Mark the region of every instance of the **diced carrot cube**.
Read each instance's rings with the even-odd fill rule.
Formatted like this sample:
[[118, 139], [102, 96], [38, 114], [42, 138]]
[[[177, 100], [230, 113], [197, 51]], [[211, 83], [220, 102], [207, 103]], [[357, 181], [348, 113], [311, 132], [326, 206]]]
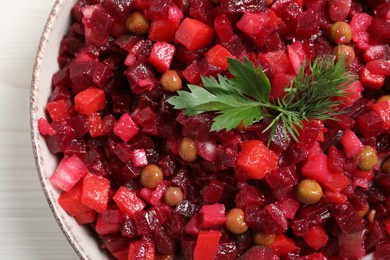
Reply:
[[88, 210], [88, 211], [81, 213], [75, 216], [74, 217], [76, 221], [79, 225], [83, 225], [93, 223], [95, 221], [96, 217], [96, 211], [94, 210]]
[[213, 29], [207, 25], [197, 20], [190, 18], [185, 18], [180, 25], [175, 35], [175, 41], [183, 45], [189, 50], [195, 50], [200, 49], [205, 47], [211, 43], [213, 39]]
[[127, 142], [134, 136], [139, 132], [139, 129], [134, 122], [131, 117], [128, 113], [124, 113], [116, 123], [115, 122], [114, 129], [114, 133], [124, 141]]
[[159, 42], [172, 42], [175, 36], [175, 34], [178, 29], [180, 25], [180, 23], [171, 21], [167, 19], [165, 20], [156, 20], [152, 21], [151, 26], [149, 32], [149, 39]]
[[274, 241], [269, 245], [269, 247], [277, 256], [282, 257], [286, 256], [290, 253], [297, 253], [301, 250], [297, 247], [293, 240], [289, 238], [283, 234], [277, 234], [275, 237]]
[[314, 226], [310, 228], [307, 234], [303, 235], [303, 237], [307, 244], [316, 250], [317, 250], [323, 247], [327, 244], [328, 240], [328, 235], [327, 235], [325, 230], [320, 226]]
[[129, 190], [125, 187], [121, 186], [113, 197], [113, 199], [116, 203], [118, 207], [124, 215], [126, 215], [130, 217], [133, 217], [136, 212], [141, 211], [143, 210], [146, 205], [136, 194], [135, 192]]
[[215, 258], [218, 251], [219, 242], [222, 235], [220, 231], [213, 230], [207, 231], [202, 231], [204, 230], [200, 231], [199, 232], [196, 244], [193, 255], [194, 260], [216, 259]]
[[251, 140], [249, 141], [244, 141], [241, 145], [242, 149], [239, 154], [237, 159], [236, 164], [249, 178], [256, 179], [262, 179], [267, 174], [273, 170], [277, 168], [277, 156], [263, 144], [263, 142], [256, 140]]
[[166, 42], [156, 42], [153, 46], [149, 57], [149, 61], [157, 70], [158, 71], [162, 73], [168, 70], [171, 64], [176, 48], [172, 45]]
[[61, 99], [59, 100], [47, 103], [46, 108], [49, 114], [51, 119], [55, 122], [59, 122], [64, 121], [70, 118], [70, 107], [69, 103], [65, 100], [63, 99]]
[[94, 87], [90, 87], [77, 94], [74, 99], [74, 109], [81, 114], [90, 115], [95, 112], [102, 110], [105, 106], [106, 101], [105, 96], [104, 90]]
[[237, 28], [246, 34], [251, 37], [255, 37], [259, 35], [261, 32], [264, 25], [267, 24], [270, 19], [267, 13], [245, 13], [240, 20], [236, 23]]
[[206, 52], [205, 56], [208, 63], [215, 66], [222, 68], [224, 70], [228, 69], [228, 65], [227, 58], [234, 58], [234, 54], [233, 56], [227, 49], [220, 45], [215, 45], [215, 46], [210, 49], [210, 50]]
[[83, 186], [81, 200], [82, 203], [90, 208], [95, 210], [100, 213], [107, 209], [108, 199], [109, 199], [110, 181], [104, 177], [89, 173], [84, 177], [83, 182]]
[[74, 216], [78, 215], [90, 210], [90, 209], [81, 202], [82, 188], [82, 182], [77, 183], [72, 189], [67, 192], [62, 192], [59, 197], [58, 200], [59, 205], [66, 211], [69, 215]]
[[70, 191], [82, 177], [84, 177], [89, 171], [87, 167], [80, 158], [75, 155], [70, 156], [65, 156], [60, 162], [57, 168], [54, 173], [50, 178], [51, 183], [56, 187], [64, 191]]

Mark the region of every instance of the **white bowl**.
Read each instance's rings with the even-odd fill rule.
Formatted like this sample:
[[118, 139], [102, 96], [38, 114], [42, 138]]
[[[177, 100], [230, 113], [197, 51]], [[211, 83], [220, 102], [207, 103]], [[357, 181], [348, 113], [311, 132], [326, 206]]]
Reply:
[[90, 231], [85, 227], [78, 225], [74, 218], [68, 215], [59, 205], [57, 200], [61, 192], [51, 184], [48, 180], [56, 167], [58, 160], [54, 155], [50, 153], [44, 139], [39, 133], [37, 125], [38, 118], [45, 117], [45, 106], [51, 91], [51, 80], [52, 76], [59, 68], [57, 64], [60, 43], [63, 37], [69, 29], [71, 16], [71, 9], [77, 0], [57, 0], [54, 5], [47, 21], [41, 38], [33, 72], [30, 105], [30, 117], [32, 141], [33, 148], [37, 169], [44, 193], [55, 218], [60, 227], [71, 245], [77, 254], [82, 259], [91, 259], [95, 260], [102, 259], [109, 259], [108, 255], [100, 248], [100, 243]]

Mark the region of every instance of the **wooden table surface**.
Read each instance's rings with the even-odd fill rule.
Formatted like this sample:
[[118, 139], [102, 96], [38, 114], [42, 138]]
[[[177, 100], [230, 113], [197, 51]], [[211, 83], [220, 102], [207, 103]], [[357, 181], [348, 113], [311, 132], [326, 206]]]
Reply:
[[30, 137], [29, 110], [29, 102], [31, 75], [35, 56], [40, 36], [44, 25], [54, 1], [53, 0], [15, 1], [0, 0], [0, 88], [1, 92], [0, 111], [0, 259], [14, 260], [35, 259], [39, 260], [74, 259], [78, 258], [60, 230], [52, 215], [42, 191], [39, 181], [32, 152]]

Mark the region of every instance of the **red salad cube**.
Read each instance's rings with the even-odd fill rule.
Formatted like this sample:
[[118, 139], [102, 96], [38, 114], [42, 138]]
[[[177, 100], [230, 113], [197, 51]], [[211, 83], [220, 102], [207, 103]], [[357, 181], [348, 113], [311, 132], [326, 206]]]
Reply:
[[222, 225], [224, 224], [226, 220], [225, 211], [225, 205], [223, 204], [214, 204], [210, 205], [205, 205], [200, 209], [200, 213], [202, 222], [202, 227], [204, 228], [208, 228]]
[[[390, 76], [390, 60], [380, 59], [376, 59], [378, 60], [374, 60], [367, 63], [366, 66], [369, 71], [374, 74], [381, 75]], [[390, 22], [389, 23], [390, 25]]]
[[362, 229], [364, 230], [353, 233], [340, 233], [338, 236], [338, 243], [340, 252], [340, 256], [351, 259], [357, 259], [363, 257], [366, 253], [364, 246], [364, 238], [367, 231], [366, 229]]
[[126, 215], [130, 217], [133, 217], [135, 213], [143, 210], [146, 205], [136, 194], [134, 191], [131, 191], [125, 187], [121, 186], [118, 190], [113, 197], [113, 199], [116, 203], [118, 207], [124, 215]]
[[319, 26], [319, 17], [318, 13], [310, 9], [308, 9], [300, 14], [297, 19], [296, 32], [297, 37], [304, 38], [308, 38], [313, 35], [318, 34], [320, 29]]
[[167, 19], [162, 19], [164, 20], [153, 20], [149, 31], [149, 39], [159, 42], [172, 42], [178, 29], [180, 25], [180, 22], [178, 22], [174, 21], [174, 22]]
[[222, 46], [220, 45], [216, 45], [210, 49], [205, 55], [207, 62], [212, 65], [222, 68], [224, 70], [228, 69], [228, 64], [227, 59], [230, 58], [234, 58], [234, 56], [226, 49]]
[[336, 99], [343, 101], [344, 104], [347, 105], [351, 105], [361, 97], [361, 93], [364, 89], [362, 85], [361, 81], [358, 80], [353, 83], [347, 86], [344, 91], [348, 95], [345, 97], [339, 97]]
[[257, 37], [261, 33], [263, 26], [267, 24], [270, 19], [270, 17], [265, 13], [245, 13], [240, 20], [236, 23], [237, 28], [249, 36], [253, 38]]
[[48, 112], [51, 119], [55, 122], [59, 122], [64, 121], [70, 118], [70, 107], [69, 103], [65, 100], [63, 99], [61, 99], [59, 100], [47, 103], [46, 108]]
[[134, 122], [131, 117], [128, 113], [124, 113], [116, 123], [115, 122], [114, 129], [114, 133], [124, 141], [127, 142], [138, 133], [139, 129]]
[[50, 182], [55, 186], [60, 189], [64, 191], [70, 191], [82, 177], [84, 177], [89, 171], [88, 169], [81, 159], [75, 155], [70, 156], [66, 156], [61, 160], [54, 173], [50, 178]]
[[81, 198], [81, 202], [85, 205], [94, 210], [100, 213], [107, 209], [108, 199], [109, 199], [110, 181], [104, 177], [89, 173], [84, 177], [83, 182], [83, 189]]
[[263, 144], [263, 142], [256, 140], [251, 140], [242, 142], [241, 147], [242, 149], [239, 154], [236, 162], [236, 166], [240, 168], [249, 178], [256, 179], [262, 179], [267, 174], [277, 168], [277, 156]]
[[213, 39], [213, 29], [207, 25], [197, 20], [190, 18], [185, 18], [176, 32], [175, 37], [175, 41], [176, 41], [184, 46], [189, 50], [196, 50], [205, 47], [210, 44]]
[[142, 241], [135, 241], [130, 243], [128, 254], [128, 260], [136, 260], [140, 259], [147, 260], [154, 260], [155, 258], [155, 246], [153, 243], [141, 240]]
[[306, 177], [310, 179], [314, 179], [319, 182], [319, 183], [324, 184], [328, 183], [331, 179], [331, 174], [328, 165], [328, 158], [325, 154], [321, 153], [322, 154], [317, 154], [309, 157], [302, 168], [302, 174]]
[[104, 91], [101, 89], [93, 87], [91, 87], [82, 91], [75, 96], [74, 100], [75, 106], [74, 104], [74, 109], [81, 114], [90, 115], [95, 112], [101, 111], [105, 106], [106, 102], [105, 95]]
[[327, 244], [328, 240], [328, 235], [327, 235], [325, 230], [320, 226], [314, 226], [309, 229], [309, 232], [302, 236], [307, 244], [316, 250], [317, 250], [323, 247]]
[[285, 257], [290, 253], [299, 253], [300, 249], [296, 245], [294, 241], [283, 234], [277, 234], [275, 237], [274, 241], [269, 245], [269, 247], [274, 253], [275, 254], [280, 257]]
[[263, 246], [262, 246], [257, 245], [252, 247], [243, 254], [239, 259], [242, 260], [251, 260], [255, 259], [260, 260], [279, 260], [280, 258], [276, 255], [274, 254], [270, 248]]
[[379, 116], [378, 114], [373, 111], [371, 111], [358, 117], [357, 122], [357, 126], [359, 130], [366, 138], [375, 137], [383, 133], [384, 128], [384, 124], [382, 120]]
[[351, 7], [351, 0], [331, 0], [333, 1], [329, 1], [328, 10], [329, 17], [330, 17], [332, 21], [336, 22], [340, 21], [344, 21], [347, 17]]
[[265, 10], [265, 1], [263, 0], [245, 0], [241, 1], [231, 0], [221, 0], [221, 6], [225, 13], [249, 13], [264, 12]]
[[355, 133], [350, 130], [346, 130], [344, 133], [344, 134], [341, 139], [341, 143], [342, 143], [344, 150], [344, 152], [347, 158], [351, 158], [355, 156], [361, 152], [364, 148], [364, 146]]
[[74, 216], [76, 221], [79, 225], [83, 225], [93, 223], [95, 221], [96, 217], [96, 211], [94, 210], [90, 210], [83, 212], [75, 216]]
[[38, 121], [38, 129], [40, 134], [43, 135], [55, 135], [57, 133], [55, 129], [48, 123], [46, 119], [42, 118], [41, 117]]
[[382, 101], [384, 102], [379, 102], [373, 105], [372, 106], [371, 108], [374, 112], [378, 114], [381, 119], [384, 123], [384, 128], [386, 129], [390, 129], [390, 101]]
[[383, 75], [377, 75], [370, 72], [367, 68], [363, 68], [360, 72], [360, 79], [362, 84], [365, 89], [372, 90], [377, 90], [381, 89], [384, 84], [385, 80], [386, 77]]
[[219, 242], [222, 235], [220, 231], [213, 230], [205, 231], [204, 232], [203, 230], [199, 232], [197, 239], [196, 244], [193, 255], [193, 259], [196, 260], [215, 259], [216, 255], [218, 251]]
[[88, 44], [94, 45], [98, 47], [104, 45], [108, 40], [109, 35], [112, 27], [114, 23], [114, 19], [105, 9], [102, 5], [95, 5], [91, 6], [83, 8], [83, 17], [82, 21], [84, 25], [86, 42]]
[[134, 149], [131, 153], [131, 160], [133, 164], [136, 167], [140, 167], [145, 166], [149, 163], [148, 162], [146, 154], [145, 149]]
[[97, 218], [95, 229], [99, 235], [104, 235], [109, 234], [116, 233], [120, 231], [122, 227], [122, 224], [120, 223], [112, 223], [108, 222], [103, 219], [102, 214], [99, 214]]
[[68, 214], [72, 216], [76, 216], [81, 214], [90, 210], [90, 209], [81, 202], [82, 188], [82, 182], [77, 183], [72, 189], [67, 192], [62, 192], [58, 199], [59, 204]]
[[162, 73], [168, 70], [171, 64], [176, 48], [172, 45], [166, 42], [156, 42], [153, 46], [151, 53], [149, 57], [149, 61], [157, 70], [158, 71]]

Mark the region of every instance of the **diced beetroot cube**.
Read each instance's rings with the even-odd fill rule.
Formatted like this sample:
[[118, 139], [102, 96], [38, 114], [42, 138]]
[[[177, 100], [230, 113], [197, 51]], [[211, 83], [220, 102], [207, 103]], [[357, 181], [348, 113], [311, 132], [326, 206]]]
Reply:
[[185, 226], [185, 233], [190, 235], [197, 236], [202, 226], [201, 225], [201, 218], [199, 214], [197, 213], [195, 214], [194, 214]]
[[323, 247], [327, 244], [328, 240], [328, 235], [327, 235], [325, 230], [320, 226], [314, 226], [310, 228], [308, 233], [303, 236], [304, 239], [307, 244], [316, 250], [317, 250]]
[[361, 152], [364, 148], [364, 146], [355, 133], [350, 130], [346, 130], [344, 133], [344, 134], [341, 139], [341, 143], [342, 143], [344, 150], [344, 152], [347, 158], [351, 158], [355, 156]]
[[150, 200], [152, 193], [153, 190], [145, 187], [143, 188], [141, 188], [139, 192], [140, 197], [145, 201], [145, 202], [150, 203]]
[[212, 24], [213, 15], [212, 10], [213, 12], [213, 6], [210, 1], [206, 0], [192, 0], [190, 6], [189, 13], [191, 17], [204, 23], [208, 25]]
[[66, 100], [62, 99], [60, 100], [59, 100], [47, 103], [46, 108], [49, 114], [51, 119], [55, 122], [58, 122], [68, 120], [70, 117], [70, 106], [68, 102]]
[[221, 6], [224, 12], [227, 13], [249, 13], [264, 12], [265, 10], [265, 0], [244, 0], [240, 1], [232, 0], [221, 0]]
[[296, 32], [296, 36], [300, 38], [308, 38], [315, 34], [319, 33], [320, 28], [319, 27], [319, 20], [318, 13], [310, 9], [308, 9], [299, 15], [297, 19]]
[[154, 240], [156, 244], [157, 250], [159, 253], [164, 254], [171, 255], [175, 254], [177, 249], [176, 240], [170, 237], [168, 232], [163, 228], [160, 228], [155, 231], [154, 236]]
[[163, 196], [165, 191], [167, 188], [169, 184], [168, 182], [160, 182], [157, 187], [151, 194], [150, 199], [150, 203], [151, 205], [160, 206], [161, 204], [161, 200]]
[[222, 68], [224, 70], [226, 70], [228, 68], [228, 64], [227, 59], [230, 58], [234, 58], [234, 57], [230, 52], [220, 45], [214, 45], [205, 55], [206, 59], [209, 64]]
[[281, 73], [292, 74], [294, 74], [294, 70], [290, 62], [290, 60], [286, 51], [282, 50], [283, 51], [279, 51], [264, 53], [259, 53], [258, 58], [272, 65], [273, 71]]
[[89, 172], [88, 169], [81, 159], [75, 155], [70, 156], [66, 156], [61, 160], [54, 173], [50, 178], [51, 183], [58, 188], [64, 191], [69, 191], [75, 186], [77, 182]]
[[384, 84], [385, 80], [386, 77], [383, 75], [379, 75], [371, 73], [367, 68], [363, 68], [360, 72], [360, 78], [361, 82], [365, 89], [374, 90], [380, 90]]
[[208, 228], [222, 225], [224, 224], [226, 220], [225, 211], [225, 205], [223, 204], [214, 204], [210, 205], [205, 205], [200, 209], [200, 213], [202, 222], [202, 227], [204, 228]]
[[136, 226], [138, 235], [145, 235], [151, 233], [156, 230], [159, 226], [160, 224], [155, 211], [154, 210], [150, 210], [148, 211], [140, 211], [135, 213], [134, 215], [134, 219]]
[[176, 41], [184, 46], [189, 50], [194, 50], [203, 48], [210, 44], [213, 39], [213, 29], [205, 24], [197, 20], [190, 18], [185, 18], [180, 25], [180, 26], [176, 32], [175, 37], [175, 41]]
[[95, 221], [96, 217], [96, 211], [94, 210], [90, 210], [83, 212], [75, 216], [74, 217], [76, 221], [79, 225], [83, 225], [93, 223]]
[[88, 115], [87, 123], [88, 121], [89, 132], [91, 136], [91, 137], [95, 137], [104, 136], [105, 133], [104, 133], [102, 125], [103, 123], [103, 121], [99, 113], [94, 113], [89, 116]]
[[137, 260], [141, 259], [148, 260], [153, 260], [155, 256], [155, 245], [151, 242], [141, 240], [139, 241], [135, 241], [130, 243], [128, 254], [128, 260]]
[[328, 165], [328, 157], [324, 154], [319, 154], [311, 156], [310, 156], [304, 165], [302, 169], [302, 174], [306, 177], [311, 179], [315, 179], [317, 181], [321, 184], [325, 184], [329, 182], [331, 180], [331, 176], [330, 171]]
[[47, 121], [46, 119], [42, 118], [41, 117], [38, 121], [38, 129], [40, 134], [43, 135], [55, 135], [57, 133], [51, 126]]
[[382, 101], [384, 102], [379, 102], [374, 104], [371, 108], [374, 112], [378, 114], [381, 119], [384, 123], [384, 129], [390, 129], [390, 101]]
[[265, 179], [269, 186], [273, 189], [279, 189], [290, 186], [296, 185], [298, 182], [298, 178], [295, 172], [291, 169], [287, 167], [284, 167], [284, 168], [276, 170], [270, 173], [265, 176]]
[[292, 239], [287, 237], [283, 234], [277, 234], [275, 237], [274, 241], [269, 246], [269, 247], [274, 253], [275, 254], [280, 257], [284, 257], [288, 255], [290, 253], [298, 253], [300, 252], [300, 248], [296, 246], [296, 245]]
[[364, 50], [364, 61], [368, 62], [371, 61], [381, 59], [386, 59], [386, 57], [388, 57], [390, 53], [390, 46], [388, 45], [372, 45], [366, 50]]
[[271, 82], [271, 89], [270, 98], [275, 100], [279, 98], [283, 98], [286, 94], [285, 89], [290, 86], [291, 82], [294, 78], [295, 77], [293, 74], [289, 74], [276, 72], [273, 76]]
[[82, 182], [76, 184], [72, 189], [67, 192], [62, 192], [58, 199], [59, 204], [69, 215], [74, 216], [78, 215], [90, 210], [89, 208], [82, 203], [81, 202], [82, 186]]
[[211, 139], [199, 140], [198, 139], [194, 141], [198, 150], [198, 154], [204, 159], [211, 162], [215, 162], [217, 160], [218, 154], [217, 143], [215, 142], [216, 141]]
[[236, 162], [236, 166], [240, 168], [249, 178], [258, 179], [262, 179], [267, 174], [276, 169], [277, 165], [277, 156], [270, 150], [260, 141], [256, 140], [251, 140], [242, 142], [241, 147], [242, 149], [239, 154]]
[[195, 62], [190, 65], [182, 72], [183, 76], [189, 83], [194, 84], [198, 84], [201, 82], [201, 78], [199, 68], [196, 62]]
[[87, 6], [82, 10], [83, 14], [82, 22], [84, 23], [86, 43], [89, 45], [93, 45], [99, 47], [105, 44], [108, 40], [109, 35], [112, 27], [114, 23], [114, 19], [105, 9], [102, 5], [96, 5], [92, 6]]
[[157, 70], [158, 71], [162, 73], [169, 69], [170, 66], [176, 49], [175, 46], [172, 45], [166, 42], [156, 42], [153, 46], [151, 53], [149, 57], [149, 61]]
[[118, 190], [113, 197], [113, 199], [116, 203], [118, 207], [124, 215], [126, 215], [130, 217], [133, 217], [135, 213], [143, 210], [146, 205], [135, 193], [135, 192], [131, 191], [125, 187], [121, 186]]
[[216, 259], [225, 260], [232, 260], [237, 259], [238, 255], [238, 252], [236, 243], [233, 241], [229, 240], [227, 241], [221, 241], [219, 244], [219, 246], [217, 254]]
[[110, 181], [104, 177], [89, 173], [84, 177], [83, 182], [83, 189], [81, 198], [81, 202], [85, 205], [92, 209], [96, 210], [98, 213], [102, 213], [103, 211], [107, 209], [108, 199], [109, 199]]
[[323, 185], [330, 191], [341, 191], [347, 187], [351, 182], [349, 178], [343, 174], [341, 173], [332, 173], [330, 182]]
[[360, 32], [366, 32], [371, 23], [372, 19], [372, 18], [369, 14], [365, 13], [357, 13], [353, 14], [350, 24], [353, 34], [356, 34]]
[[382, 119], [373, 111], [371, 111], [358, 117], [357, 124], [358, 129], [366, 138], [375, 137], [383, 133], [384, 125]]
[[280, 208], [275, 204], [269, 204], [262, 210], [261, 219], [262, 225], [264, 230], [266, 234], [278, 234], [282, 233], [286, 231], [288, 226], [287, 220]]
[[296, 200], [291, 198], [286, 198], [288, 199], [283, 199], [279, 201], [276, 203], [277, 205], [282, 211], [286, 218], [290, 219], [294, 219], [295, 216], [297, 212], [300, 207], [300, 203]]
[[98, 215], [95, 228], [96, 232], [100, 235], [103, 235], [115, 233], [120, 231], [121, 229], [122, 224], [120, 223], [108, 223], [104, 221], [101, 214], [98, 214]]
[[149, 39], [154, 41], [161, 42], [172, 42], [178, 29], [180, 25], [180, 22], [172, 21], [168, 19], [163, 19], [161, 20], [153, 20], [150, 27], [149, 34]]
[[214, 259], [216, 257], [218, 250], [219, 242], [222, 235], [220, 231], [212, 230], [208, 230], [210, 231], [200, 231], [198, 236], [197, 239], [195, 248], [193, 254], [193, 259], [196, 260]]
[[390, 242], [388, 241], [387, 241], [380, 243], [376, 244], [374, 253], [375, 259], [386, 259], [390, 254]]
[[333, 22], [344, 21], [347, 17], [351, 7], [351, 0], [331, 0], [333, 1], [329, 1], [328, 10], [329, 17], [330, 17]]
[[[126, 75], [131, 85], [132, 90], [137, 94], [138, 94], [142, 93], [146, 91], [150, 91], [155, 87], [155, 83], [156, 81], [154, 73], [152, 69], [148, 64], [138, 61], [136, 61], [133, 65], [126, 70], [124, 74]], [[143, 81], [145, 83], [145, 81], [149, 83], [153, 82], [153, 84], [147, 84], [143, 84], [143, 86], [140, 86]]]
[[390, 22], [388, 18], [382, 17], [374, 17], [367, 31], [370, 33], [371, 38], [375, 43], [384, 44], [388, 44], [388, 43], [390, 39]]
[[90, 115], [95, 112], [102, 110], [105, 106], [106, 100], [104, 91], [101, 89], [93, 87], [90, 87], [77, 94], [74, 99], [74, 109], [81, 114]]
[[263, 211], [261, 207], [255, 204], [250, 204], [245, 207], [245, 220], [248, 226], [251, 230], [251, 231], [258, 232], [264, 232], [264, 228], [262, 222]]
[[347, 95], [348, 96], [342, 97], [337, 97], [337, 100], [341, 100], [345, 105], [351, 105], [361, 97], [361, 93], [364, 89], [361, 82], [358, 80], [353, 83], [347, 86], [344, 91]]
[[374, 74], [381, 75], [390, 76], [390, 62], [389, 60], [381, 59], [377, 59], [379, 60], [374, 60], [367, 63], [366, 66], [369, 71]]
[[244, 185], [246, 186], [242, 186], [236, 194], [234, 201], [235, 201], [236, 207], [243, 209], [245, 211], [247, 206], [251, 205], [255, 205], [260, 207], [264, 205], [265, 204], [265, 200], [264, 196], [261, 192], [261, 191], [252, 186], [248, 185]]
[[237, 23], [236, 25], [238, 29], [239, 29], [246, 34], [251, 37], [254, 38], [260, 34], [262, 30], [262, 27], [267, 24], [270, 18], [269, 17], [266, 13], [245, 13], [242, 17]]
[[214, 203], [218, 203], [220, 200], [222, 196], [224, 188], [224, 184], [221, 182], [217, 180], [213, 180], [205, 187], [204, 191], [204, 195], [203, 198], [206, 202], [211, 204]]
[[250, 260], [254, 259], [263, 260], [277, 260], [280, 258], [276, 255], [275, 255], [271, 249], [267, 247], [257, 245], [252, 247], [243, 254], [239, 259], [242, 260]]
[[127, 142], [134, 136], [138, 133], [139, 129], [135, 124], [131, 117], [128, 113], [124, 113], [116, 123], [115, 122], [114, 129], [114, 133], [124, 141]]
[[101, 215], [102, 215], [102, 220], [107, 223], [113, 223], [111, 224], [118, 223], [124, 223], [125, 219], [122, 214], [120, 210], [118, 209], [106, 209], [108, 210], [104, 210]]
[[338, 242], [340, 250], [340, 256], [353, 259], [357, 259], [363, 257], [366, 253], [365, 249], [364, 248], [364, 238], [367, 231], [365, 228], [364, 230], [353, 233], [342, 233], [338, 235]]
[[224, 43], [228, 42], [231, 40], [232, 40], [234, 34], [233, 29], [233, 28], [230, 21], [226, 15], [225, 14], [221, 14], [223, 15], [217, 16], [214, 20], [214, 28], [219, 39]]
[[305, 127], [301, 130], [300, 128], [300, 133], [298, 139], [297, 147], [303, 149], [308, 149], [312, 148], [316, 141], [320, 133], [323, 132], [324, 127], [322, 122], [317, 120], [313, 120], [311, 121], [304, 121], [303, 123], [303, 127]]

